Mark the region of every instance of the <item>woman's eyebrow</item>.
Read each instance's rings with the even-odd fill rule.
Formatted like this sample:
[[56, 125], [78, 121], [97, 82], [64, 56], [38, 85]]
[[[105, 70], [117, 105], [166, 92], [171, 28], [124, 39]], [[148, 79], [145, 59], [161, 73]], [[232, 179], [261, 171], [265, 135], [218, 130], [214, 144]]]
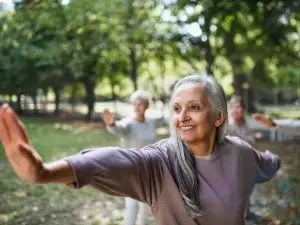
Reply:
[[204, 104], [204, 102], [200, 100], [191, 100], [187, 102], [190, 103], [196, 102]]
[[[200, 103], [204, 105], [206, 104], [202, 101], [200, 100], [191, 100], [187, 102], [187, 104], [192, 103]], [[180, 103], [178, 102], [173, 102], [172, 106], [173, 105], [180, 105]]]

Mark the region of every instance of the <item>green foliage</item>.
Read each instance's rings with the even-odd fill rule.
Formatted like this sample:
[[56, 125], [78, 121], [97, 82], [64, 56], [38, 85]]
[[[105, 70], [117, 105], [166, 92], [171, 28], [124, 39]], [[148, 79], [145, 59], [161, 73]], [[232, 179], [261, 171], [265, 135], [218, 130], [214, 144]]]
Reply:
[[[220, 57], [225, 57], [228, 64], [232, 67], [231, 74], [246, 73], [250, 74], [254, 86], [258, 85], [262, 87], [272, 87], [280, 77], [287, 76], [279, 72], [280, 66], [273, 63], [275, 58], [280, 64], [287, 63], [283, 67], [293, 64], [298, 64], [293, 67], [299, 67], [299, 51], [300, 46], [299, 41], [299, 23], [296, 22], [299, 17], [299, 3], [295, 1], [274, 1], [270, 0], [262, 1], [252, 1], [247, 0], [239, 1], [190, 1], [180, 0], [170, 6], [170, 9], [177, 18], [177, 23], [181, 28], [178, 33], [177, 40], [185, 44], [185, 48], [184, 59], [189, 58], [189, 62], [194, 58], [198, 60], [206, 61], [207, 65], [211, 65], [213, 72], [220, 77], [220, 71], [225, 76], [230, 71], [226, 70], [221, 71], [220, 62], [216, 59]], [[268, 66], [276, 68], [276, 72], [272, 70], [272, 76], [268, 70]], [[183, 28], [194, 27], [193, 33], [188, 29]], [[252, 67], [249, 67], [249, 57], [252, 63]], [[198, 29], [198, 33], [194, 31]]]
[[[279, 84], [290, 84], [288, 75], [297, 73], [299, 66], [300, 37], [299, 6], [294, 0], [284, 1], [265, 0], [261, 1], [243, 0], [222, 0], [188, 1], [184, 0], [163, 2], [152, 0], [104, 0], [100, 1], [86, 0], [73, 0], [66, 4], [59, 0], [36, 1], [16, 1], [16, 11], [0, 13], [0, 94], [15, 94], [35, 95], [39, 89], [46, 89], [50, 88], [68, 91], [66, 87], [81, 83], [84, 87], [80, 92], [87, 95], [91, 107], [94, 100], [93, 91], [82, 90], [97, 88], [97, 94], [120, 94], [125, 88], [127, 93], [139, 85], [150, 89], [155, 95], [167, 95], [162, 85], [169, 77], [198, 72], [213, 72], [220, 80], [224, 79], [228, 83], [234, 73], [245, 73], [250, 74], [252, 85], [269, 88]], [[148, 79], [152, 83], [150, 86], [144, 85]], [[127, 80], [131, 80], [132, 85], [128, 85]], [[73, 96], [70, 92], [64, 96]], [[111, 87], [101, 87], [107, 84]]]

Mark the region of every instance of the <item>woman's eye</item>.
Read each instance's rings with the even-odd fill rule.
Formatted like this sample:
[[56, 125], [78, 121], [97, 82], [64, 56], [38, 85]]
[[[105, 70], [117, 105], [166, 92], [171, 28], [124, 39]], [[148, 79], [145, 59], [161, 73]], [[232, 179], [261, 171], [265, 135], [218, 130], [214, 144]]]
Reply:
[[200, 106], [198, 105], [191, 105], [190, 108], [192, 110], [200, 110]]
[[180, 107], [179, 106], [175, 106], [174, 105], [173, 110], [175, 113], [179, 113], [180, 111]]

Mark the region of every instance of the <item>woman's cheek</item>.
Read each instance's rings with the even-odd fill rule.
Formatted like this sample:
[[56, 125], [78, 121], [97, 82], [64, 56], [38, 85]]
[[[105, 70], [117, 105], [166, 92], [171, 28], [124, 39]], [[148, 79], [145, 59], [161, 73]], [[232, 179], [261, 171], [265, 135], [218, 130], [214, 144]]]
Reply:
[[175, 118], [174, 118], [173, 122], [176, 129], [180, 128], [179, 127], [179, 118], [177, 117]]

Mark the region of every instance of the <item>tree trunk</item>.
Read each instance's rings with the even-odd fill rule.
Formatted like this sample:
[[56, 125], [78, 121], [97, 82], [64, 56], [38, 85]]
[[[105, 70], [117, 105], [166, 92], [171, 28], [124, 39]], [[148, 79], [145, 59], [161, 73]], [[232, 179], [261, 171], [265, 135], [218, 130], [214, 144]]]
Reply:
[[206, 42], [206, 51], [205, 55], [207, 66], [206, 65], [206, 70], [207, 74], [213, 75], [212, 67], [213, 65], [213, 58], [210, 42], [208, 37], [208, 40]]
[[17, 95], [16, 110], [16, 111], [18, 114], [22, 114], [23, 112], [22, 106], [21, 103], [21, 96], [22, 96], [19, 92]]
[[86, 102], [88, 107], [88, 111], [86, 117], [87, 120], [90, 121], [92, 120], [92, 115], [94, 111], [95, 95], [94, 91], [95, 85], [95, 84], [94, 80], [90, 77], [89, 76], [84, 79], [84, 85], [86, 93]]
[[209, 74], [213, 75], [212, 67], [214, 62], [214, 57], [213, 55], [211, 46], [210, 41], [210, 26], [211, 18], [210, 18], [207, 16], [206, 15], [204, 27], [204, 31], [207, 37], [207, 40], [205, 42], [205, 52], [206, 66], [206, 70], [207, 74]]
[[43, 109], [47, 114], [48, 108], [48, 88], [46, 88], [41, 91], [43, 91], [43, 95], [45, 96], [42, 96], [41, 101], [41, 109]]
[[255, 103], [255, 91], [253, 87], [251, 85], [249, 89], [248, 90], [248, 95], [247, 93], [248, 100], [247, 98], [248, 103], [247, 101], [248, 105], [248, 110], [247, 110], [249, 113], [253, 113], [257, 112], [257, 109], [254, 103]]
[[73, 113], [75, 111], [76, 101], [77, 88], [77, 84], [73, 84], [71, 90], [70, 102], [72, 110]]
[[23, 103], [23, 110], [28, 111], [29, 109], [28, 96], [24, 95], [24, 96], [23, 100], [24, 98]]
[[256, 83], [260, 81], [266, 77], [265, 74], [265, 64], [264, 59], [258, 59], [255, 63], [255, 64], [251, 72], [250, 81], [250, 82], [253, 86], [250, 88], [249, 99], [249, 103], [252, 103], [250, 104], [249, 105], [249, 112], [256, 112], [257, 110], [254, 104], [253, 104], [255, 101], [257, 96], [255, 96], [255, 94], [256, 92], [254, 87], [257, 87]]
[[231, 64], [233, 73], [233, 81], [232, 85], [234, 89], [234, 95], [240, 96], [243, 97], [243, 94], [242, 85], [246, 80], [246, 76], [247, 76], [243, 71], [242, 66], [243, 68], [243, 61], [240, 59], [236, 59], [238, 60], [231, 60]]
[[118, 100], [115, 98], [117, 97], [115, 91], [115, 83], [114, 82], [110, 82], [111, 90], [112, 100], [114, 101]]
[[52, 89], [54, 89], [55, 97], [55, 105], [54, 116], [59, 116], [60, 114], [60, 108], [61, 92], [61, 88], [57, 86], [56, 86]]
[[233, 80], [234, 95], [238, 96], [243, 97], [244, 92], [243, 89], [243, 84], [247, 82], [247, 74], [243, 73], [238, 73], [236, 74], [235, 72]]
[[134, 90], [137, 90], [138, 88], [137, 82], [138, 72], [137, 73], [138, 68], [138, 64], [136, 58], [136, 52], [135, 47], [131, 47], [133, 48], [130, 48], [130, 58], [131, 68], [131, 72], [130, 76], [134, 86]]
[[34, 112], [37, 116], [38, 112], [37, 97], [37, 96], [36, 92], [35, 95], [34, 93], [31, 97], [34, 105]]
[[254, 103], [254, 94], [253, 89], [251, 86], [251, 81], [249, 80], [249, 76], [247, 73], [243, 72], [243, 62], [241, 59], [237, 59], [232, 62], [232, 66], [234, 73], [233, 81], [234, 95], [242, 97], [245, 103], [247, 111], [252, 113], [256, 111], [256, 109]]
[[11, 93], [9, 96], [9, 105], [12, 106], [13, 106], [13, 95]]

